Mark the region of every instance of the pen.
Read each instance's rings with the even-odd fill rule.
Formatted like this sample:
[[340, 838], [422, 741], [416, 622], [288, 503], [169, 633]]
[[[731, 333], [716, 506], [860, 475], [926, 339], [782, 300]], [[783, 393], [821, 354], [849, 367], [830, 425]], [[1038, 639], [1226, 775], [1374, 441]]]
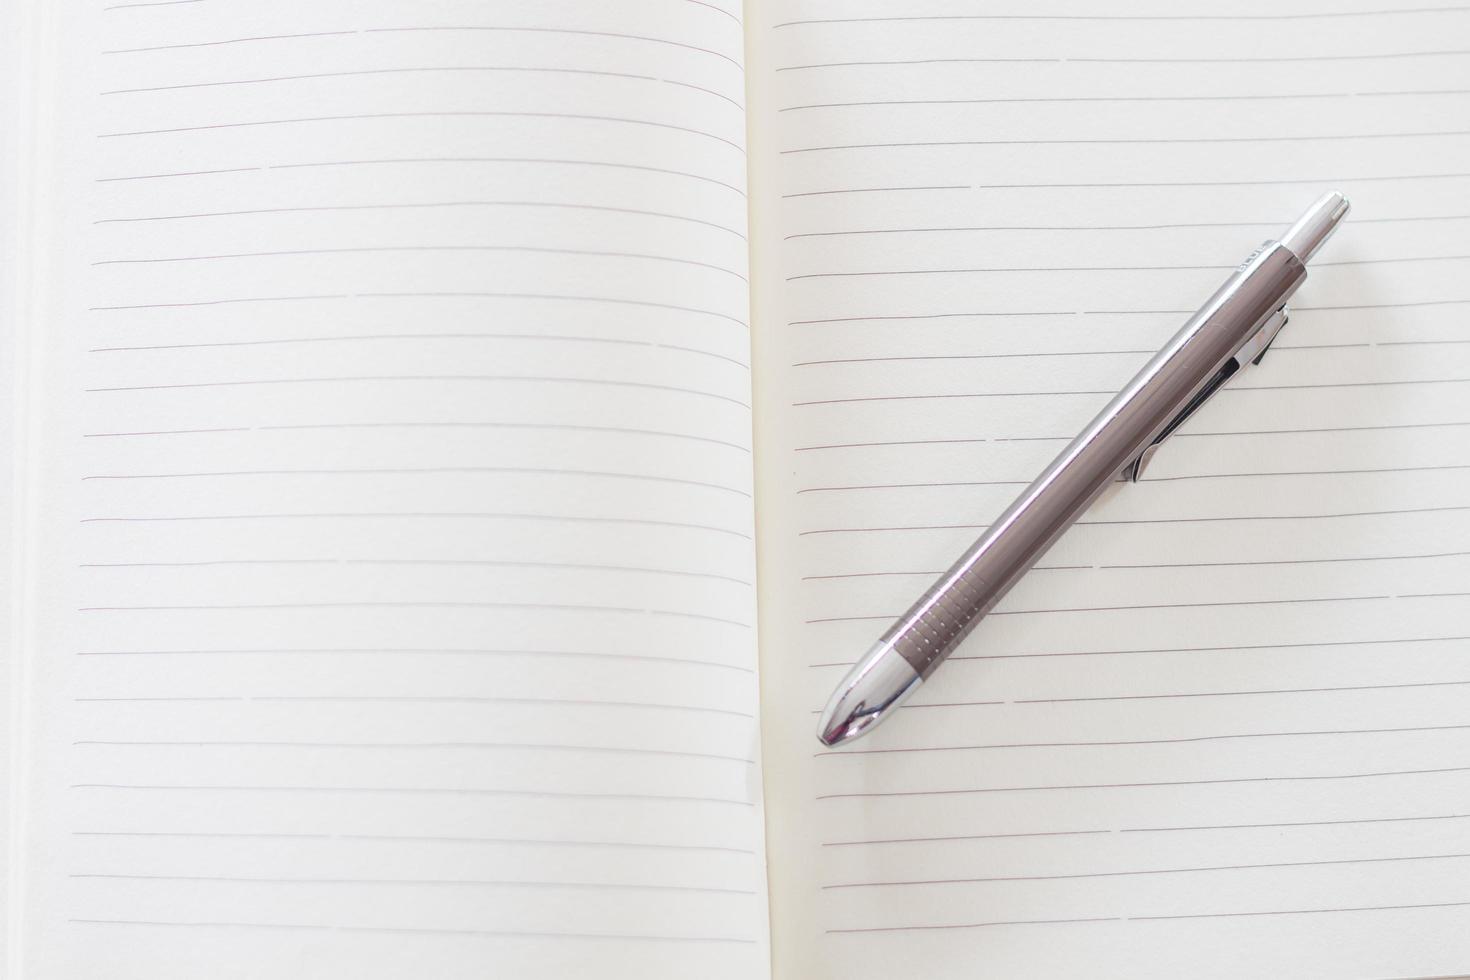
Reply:
[[1350, 205], [1341, 193], [1324, 194], [1282, 237], [1259, 246], [1168, 342], [959, 559], [884, 633], [837, 687], [822, 714], [817, 737], [828, 746], [841, 744], [870, 731], [909, 697], [1109, 484], [1117, 480], [1136, 482], [1163, 441], [1246, 363], [1259, 363], [1289, 315], [1285, 303], [1306, 279], [1305, 265], [1342, 221]]

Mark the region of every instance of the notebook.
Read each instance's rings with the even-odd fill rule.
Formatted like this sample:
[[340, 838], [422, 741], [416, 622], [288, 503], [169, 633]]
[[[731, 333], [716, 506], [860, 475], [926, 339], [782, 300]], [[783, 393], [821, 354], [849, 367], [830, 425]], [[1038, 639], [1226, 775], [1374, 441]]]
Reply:
[[[1470, 7], [1433, 1], [1249, 0], [1234, 4], [672, 0], [515, 2], [35, 0], [6, 6], [4, 123], [5, 629], [4, 975], [11, 978], [388, 977], [1428, 977], [1470, 972], [1470, 126]], [[1164, 446], [1144, 480], [1106, 493], [896, 717], [850, 748], [823, 749], [815, 716], [846, 668], [1134, 373], [1239, 261], [1329, 188], [1350, 196], [1354, 213], [1319, 257], [1278, 342]]]

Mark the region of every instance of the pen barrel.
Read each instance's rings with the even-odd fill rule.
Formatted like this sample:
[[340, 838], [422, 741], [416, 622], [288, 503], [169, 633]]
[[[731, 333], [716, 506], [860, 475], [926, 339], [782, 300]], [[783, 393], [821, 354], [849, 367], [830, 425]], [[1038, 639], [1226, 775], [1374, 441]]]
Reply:
[[1270, 242], [1253, 254], [959, 559], [882, 637], [878, 644], [891, 646], [922, 676], [926, 678], [1136, 456], [1155, 439], [1178, 413], [1284, 303], [1307, 276], [1299, 258], [1279, 242]]

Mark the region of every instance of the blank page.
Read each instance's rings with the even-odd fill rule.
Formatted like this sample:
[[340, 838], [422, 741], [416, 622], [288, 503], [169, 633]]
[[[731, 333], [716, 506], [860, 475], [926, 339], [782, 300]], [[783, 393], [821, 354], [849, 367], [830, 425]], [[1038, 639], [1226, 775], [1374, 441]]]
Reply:
[[[785, 977], [896, 976], [1422, 977], [1470, 971], [1470, 441], [1470, 346], [1466, 340], [1470, 167], [1464, 6], [1339, 3], [963, 5], [807, 2], [763, 5], [754, 36], [757, 131], [758, 238], [763, 666], [777, 975]], [[851, 663], [1131, 376], [1247, 253], [1334, 186], [1353, 199], [1354, 213], [1317, 260], [1278, 344], [1162, 448], [1144, 482], [1105, 495], [898, 715], [872, 736], [838, 753], [818, 752], [815, 714]]]
[[614, 9], [602, 4], [202, 3], [68, 4], [52, 26], [60, 52], [45, 110], [57, 143], [45, 195], [54, 286], [36, 333], [45, 365], [33, 391], [40, 469], [32, 550], [39, 576], [29, 652], [28, 919], [19, 956], [27, 977], [506, 976], [750, 977], [765, 972], [766, 917], [756, 752], [741, 28], [733, 6], [682, 0]]

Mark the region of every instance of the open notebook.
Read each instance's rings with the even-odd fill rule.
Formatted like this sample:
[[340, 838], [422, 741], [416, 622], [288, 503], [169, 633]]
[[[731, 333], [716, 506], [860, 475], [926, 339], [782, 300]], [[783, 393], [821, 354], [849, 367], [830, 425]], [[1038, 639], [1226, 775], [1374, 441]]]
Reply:
[[[1470, 10], [1434, 0], [1254, 0], [1223, 4], [839, 0], [484, 3], [365, 0], [38, 0], [7, 5], [5, 262], [6, 634], [5, 976], [18, 980], [228, 977], [1134, 977], [1435, 976], [1470, 970]], [[819, 751], [814, 718], [841, 673], [1252, 249], [1330, 187], [1354, 200], [1273, 350], [1164, 447], [1145, 482], [1107, 494], [896, 718], [849, 750]]]

